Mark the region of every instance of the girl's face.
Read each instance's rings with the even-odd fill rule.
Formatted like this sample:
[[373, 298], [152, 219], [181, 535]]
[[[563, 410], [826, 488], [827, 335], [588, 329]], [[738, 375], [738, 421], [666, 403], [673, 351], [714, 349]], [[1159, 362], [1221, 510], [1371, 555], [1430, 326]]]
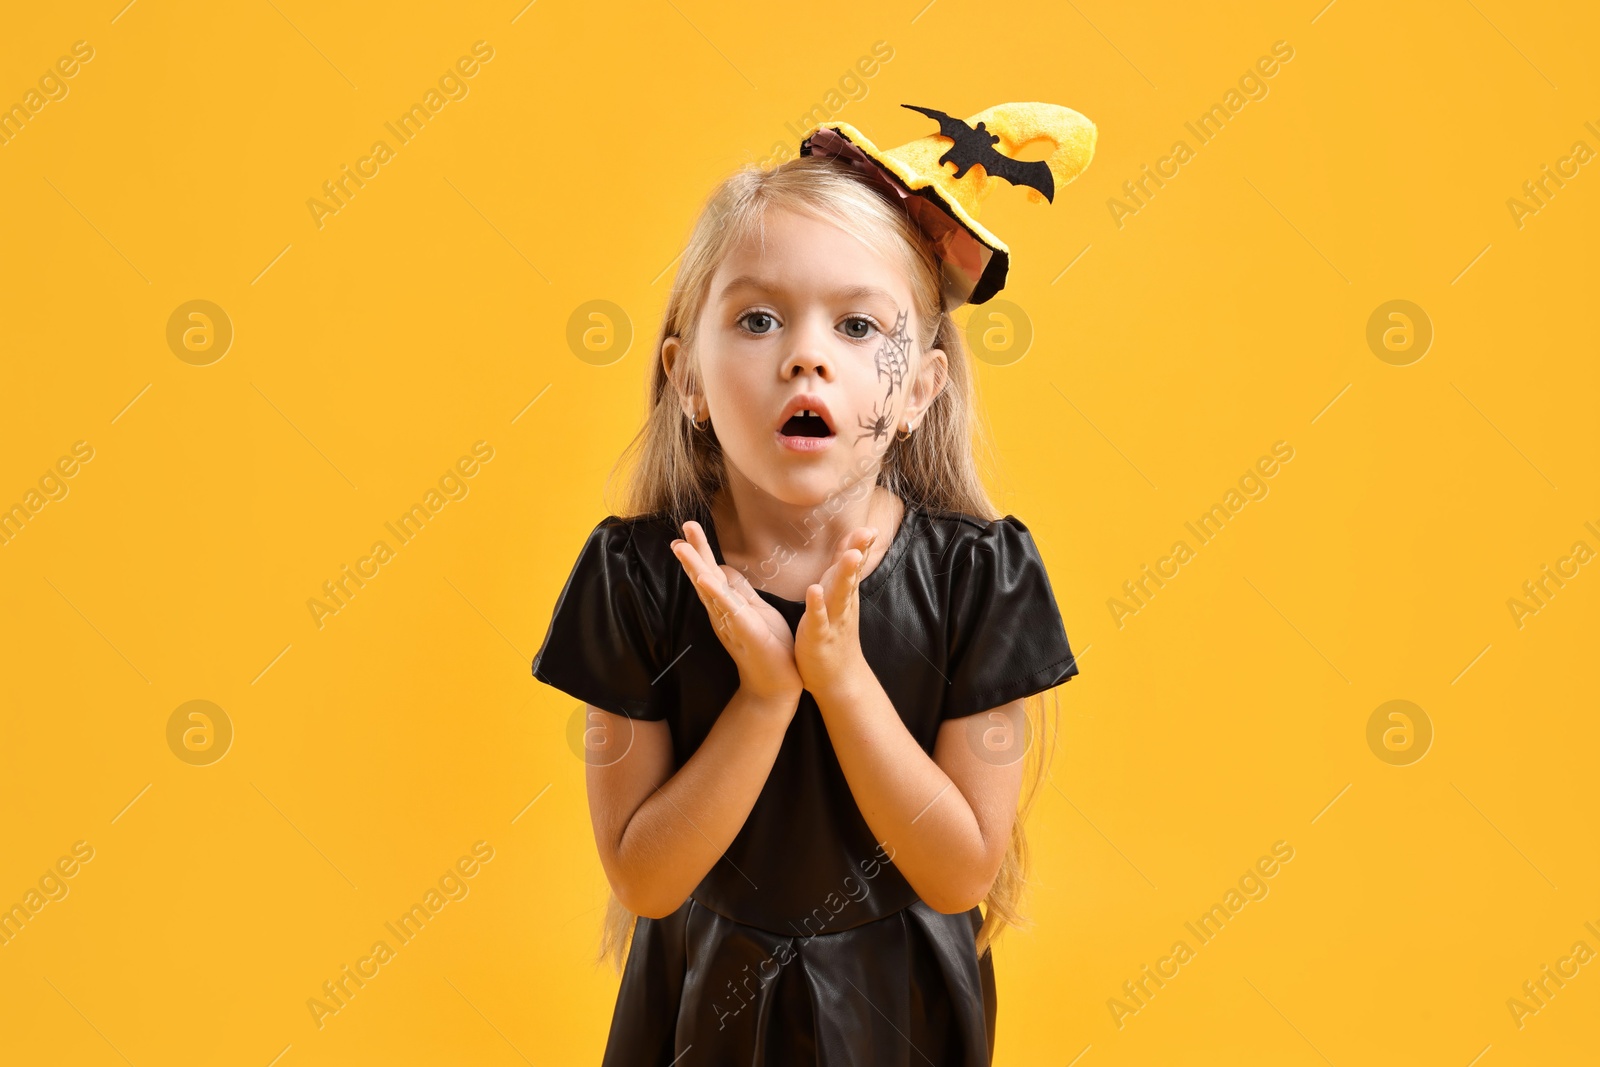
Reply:
[[[884, 453], [908, 421], [913, 430], [946, 381], [947, 359], [941, 350], [920, 351], [916, 339], [923, 329], [912, 306], [910, 285], [900, 269], [833, 224], [784, 209], [770, 208], [766, 217], [764, 250], [758, 235], [733, 248], [714, 275], [698, 321], [696, 355], [705, 394], [683, 397], [684, 410], [703, 420], [708, 413], [727, 461], [745, 479], [785, 504], [813, 506], [864, 478], [872, 485]], [[667, 338], [662, 351], [669, 370], [684, 353], [678, 338]]]

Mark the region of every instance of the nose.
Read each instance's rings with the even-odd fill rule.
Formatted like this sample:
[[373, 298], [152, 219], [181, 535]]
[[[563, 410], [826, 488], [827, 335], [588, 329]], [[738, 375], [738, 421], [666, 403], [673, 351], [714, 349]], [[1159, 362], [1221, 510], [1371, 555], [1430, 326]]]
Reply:
[[837, 372], [827, 339], [827, 325], [808, 318], [799, 325], [791, 328], [790, 337], [791, 344], [786, 352], [782, 375], [785, 382], [812, 373], [826, 381], [833, 380]]

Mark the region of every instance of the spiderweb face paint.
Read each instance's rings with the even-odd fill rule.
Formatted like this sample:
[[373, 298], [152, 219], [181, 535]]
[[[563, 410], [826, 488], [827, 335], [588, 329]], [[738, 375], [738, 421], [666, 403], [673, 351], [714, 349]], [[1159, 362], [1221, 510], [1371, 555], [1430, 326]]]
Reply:
[[879, 382], [888, 377], [889, 384], [882, 402], [883, 411], [875, 403], [872, 409], [873, 418], [869, 421], [858, 418], [858, 424], [864, 432], [857, 435], [857, 441], [871, 435], [875, 444], [886, 437], [892, 425], [890, 401], [896, 387], [902, 384], [909, 367], [911, 338], [907, 329], [908, 311], [899, 310], [894, 330], [886, 335], [874, 358]]
[[907, 328], [908, 312], [900, 309], [894, 330], [887, 336], [876, 354], [876, 362], [879, 381], [886, 376], [890, 379], [890, 392], [902, 383], [909, 365], [911, 339]]

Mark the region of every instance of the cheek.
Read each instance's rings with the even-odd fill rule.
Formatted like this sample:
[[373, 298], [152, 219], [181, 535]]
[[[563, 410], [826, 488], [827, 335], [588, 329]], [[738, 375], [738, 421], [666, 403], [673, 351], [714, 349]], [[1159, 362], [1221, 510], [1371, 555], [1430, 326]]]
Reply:
[[892, 440], [898, 412], [903, 403], [902, 387], [890, 388], [890, 381], [886, 376], [880, 379], [874, 370], [869, 368], [858, 378], [850, 392], [852, 399], [850, 410], [841, 413], [836, 430], [851, 452], [861, 457], [880, 457]]
[[734, 360], [718, 361], [703, 371], [707, 396], [712, 409], [712, 417], [719, 427], [719, 438], [726, 440], [766, 436], [776, 427], [767, 425], [784, 401], [767, 374], [763, 373], [756, 360]]
[[890, 417], [903, 405], [906, 382], [902, 375], [897, 379], [887, 368], [880, 374], [875, 358], [869, 353], [861, 366], [857, 368], [849, 390], [855, 408], [863, 420], [870, 421], [880, 415]]

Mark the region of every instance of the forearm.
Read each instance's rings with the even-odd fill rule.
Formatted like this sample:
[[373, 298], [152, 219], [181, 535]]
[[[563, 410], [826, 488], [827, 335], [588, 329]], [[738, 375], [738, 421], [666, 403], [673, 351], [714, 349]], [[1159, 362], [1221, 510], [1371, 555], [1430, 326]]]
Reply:
[[877, 678], [863, 662], [860, 669], [814, 693], [834, 749], [855, 801], [876, 840], [886, 845], [894, 863], [918, 895], [935, 910], [949, 913], [971, 909], [986, 893], [994, 878], [979, 821], [965, 796], [909, 732]]
[[727, 849], [744, 824], [769, 775], [799, 699], [798, 694], [786, 704], [757, 697], [740, 688], [730, 700], [697, 750], [672, 776], [645, 799], [624, 828], [614, 854], [620, 894], [634, 911], [654, 917], [668, 915], [683, 903]]

